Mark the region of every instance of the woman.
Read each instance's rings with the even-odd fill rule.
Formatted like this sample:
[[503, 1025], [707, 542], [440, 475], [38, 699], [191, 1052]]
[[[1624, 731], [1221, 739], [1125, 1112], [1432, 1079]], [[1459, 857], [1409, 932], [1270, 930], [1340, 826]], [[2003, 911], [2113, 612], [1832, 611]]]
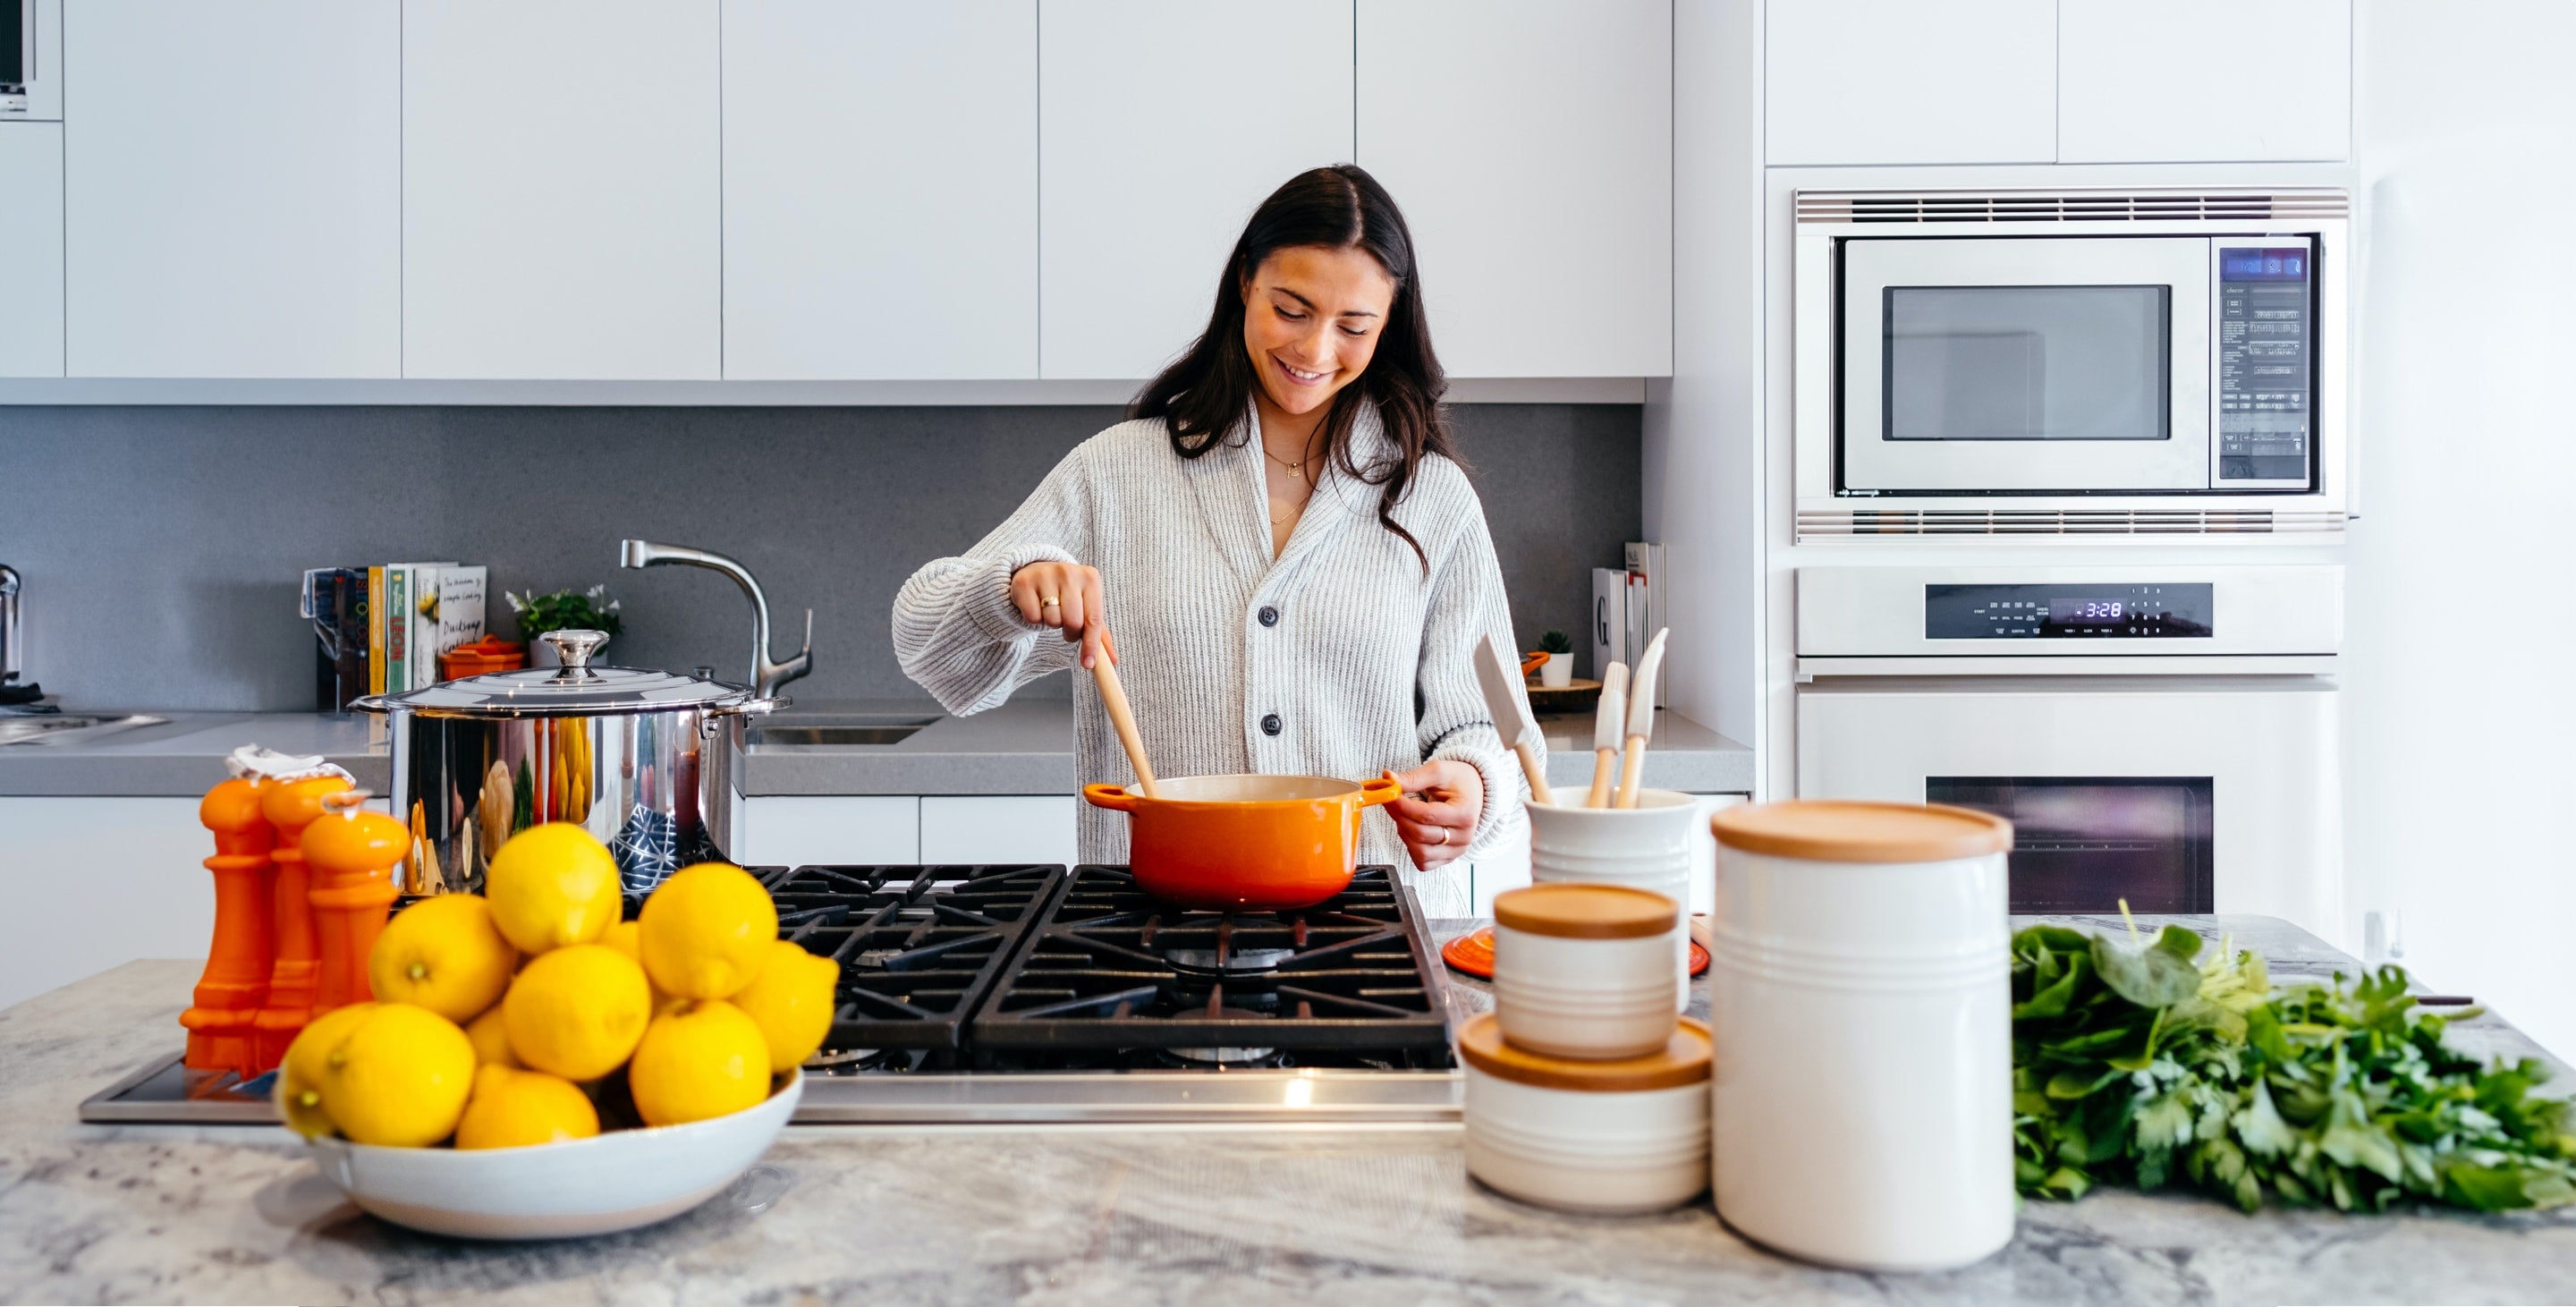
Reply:
[[[903, 669], [955, 713], [989, 709], [1036, 676], [1109, 657], [1118, 667], [1157, 774], [1289, 773], [1360, 779], [1395, 770], [1408, 796], [1365, 816], [1361, 860], [1420, 868], [1410, 879], [1432, 915], [1468, 915], [1466, 876], [1446, 867], [1487, 847], [1518, 813], [1524, 784], [1497, 736], [1474, 675], [1471, 653], [1489, 632], [1510, 641], [1506, 597], [1481, 506], [1461, 468], [1438, 401], [1446, 385], [1428, 336], [1412, 242], [1394, 201], [1364, 170], [1345, 164], [1296, 176], [1256, 210], [1221, 275], [1206, 332], [1136, 399], [1126, 420], [1073, 449], [1010, 518], [966, 554], [925, 565], [899, 593], [893, 637]], [[1076, 677], [1078, 764], [1083, 781], [1134, 779], [1089, 677]], [[1126, 817], [1086, 807], [1080, 817], [1080, 856], [1099, 863], [1125, 860]]]

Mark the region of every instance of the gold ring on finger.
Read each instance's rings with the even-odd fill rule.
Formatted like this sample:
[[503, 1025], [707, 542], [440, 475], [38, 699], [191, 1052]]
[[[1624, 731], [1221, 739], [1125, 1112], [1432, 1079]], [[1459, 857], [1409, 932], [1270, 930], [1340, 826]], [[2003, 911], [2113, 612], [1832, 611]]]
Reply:
[[1056, 607], [1060, 605], [1060, 600], [1054, 596], [1046, 596], [1041, 601], [1041, 607]]

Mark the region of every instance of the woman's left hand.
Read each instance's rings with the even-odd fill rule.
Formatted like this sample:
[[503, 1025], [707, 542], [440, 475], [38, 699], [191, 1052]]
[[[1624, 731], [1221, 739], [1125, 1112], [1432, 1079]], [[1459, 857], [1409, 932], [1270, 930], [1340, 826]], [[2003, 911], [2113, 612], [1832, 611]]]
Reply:
[[1483, 806], [1482, 775], [1470, 764], [1452, 759], [1436, 759], [1394, 777], [1407, 793], [1387, 806], [1416, 865], [1425, 872], [1446, 864], [1463, 853], [1473, 834]]

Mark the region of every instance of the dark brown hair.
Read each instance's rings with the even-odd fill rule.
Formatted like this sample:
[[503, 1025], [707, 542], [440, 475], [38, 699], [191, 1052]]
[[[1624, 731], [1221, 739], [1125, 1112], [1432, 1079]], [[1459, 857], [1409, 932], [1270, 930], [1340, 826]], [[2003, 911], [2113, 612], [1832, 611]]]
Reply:
[[[1272, 253], [1288, 247], [1362, 248], [1382, 266], [1396, 284], [1395, 295], [1367, 370], [1335, 396], [1322, 428], [1331, 462], [1361, 483], [1381, 486], [1378, 521], [1411, 546], [1428, 571], [1421, 544], [1391, 517], [1425, 456], [1435, 453], [1461, 462], [1439, 403], [1447, 385], [1430, 340], [1412, 241], [1400, 211], [1386, 190], [1358, 165], [1342, 164], [1304, 172], [1274, 191], [1253, 213], [1220, 278], [1208, 327], [1186, 352], [1147, 386], [1128, 407], [1129, 418], [1166, 418], [1173, 450], [1184, 459], [1203, 456], [1243, 418], [1258, 382], [1243, 343], [1244, 286]], [[1355, 462], [1351, 435], [1360, 404], [1374, 404], [1399, 458], [1363, 468]]]

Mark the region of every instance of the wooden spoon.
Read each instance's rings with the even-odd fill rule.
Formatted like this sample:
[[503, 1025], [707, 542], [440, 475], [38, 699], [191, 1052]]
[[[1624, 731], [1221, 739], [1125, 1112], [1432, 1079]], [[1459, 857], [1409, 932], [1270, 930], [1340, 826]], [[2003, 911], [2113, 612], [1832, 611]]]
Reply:
[[1146, 797], [1160, 797], [1130, 705], [1114, 665], [1114, 655], [1096, 658], [1092, 669], [1107, 712]]

